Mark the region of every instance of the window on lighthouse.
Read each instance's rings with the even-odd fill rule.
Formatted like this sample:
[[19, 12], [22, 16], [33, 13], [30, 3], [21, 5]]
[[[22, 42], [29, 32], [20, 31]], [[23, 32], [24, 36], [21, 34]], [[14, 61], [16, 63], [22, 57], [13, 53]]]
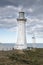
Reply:
[[24, 12], [20, 12], [19, 14], [19, 18], [22, 19], [24, 18]]

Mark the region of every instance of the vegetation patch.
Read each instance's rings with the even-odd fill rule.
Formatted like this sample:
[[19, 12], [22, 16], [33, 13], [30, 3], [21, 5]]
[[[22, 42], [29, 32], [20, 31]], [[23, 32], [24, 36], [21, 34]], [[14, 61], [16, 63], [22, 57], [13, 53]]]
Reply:
[[0, 51], [0, 65], [43, 65], [43, 48], [39, 48], [34, 51], [30, 50], [22, 50], [24, 51], [17, 50], [5, 51]]

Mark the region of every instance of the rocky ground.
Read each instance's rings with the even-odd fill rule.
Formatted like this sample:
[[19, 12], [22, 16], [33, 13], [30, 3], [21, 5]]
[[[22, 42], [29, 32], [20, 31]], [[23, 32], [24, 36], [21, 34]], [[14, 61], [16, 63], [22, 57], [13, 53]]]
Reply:
[[0, 65], [43, 65], [43, 49], [34, 49], [36, 50], [33, 49], [31, 50], [17, 50], [5, 51], [0, 51]]

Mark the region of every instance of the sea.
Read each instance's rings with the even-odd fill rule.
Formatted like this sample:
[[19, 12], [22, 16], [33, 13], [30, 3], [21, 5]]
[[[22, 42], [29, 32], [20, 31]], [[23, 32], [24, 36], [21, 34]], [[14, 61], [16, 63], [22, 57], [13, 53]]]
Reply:
[[[16, 44], [17, 43], [0, 43], [0, 50], [12, 50]], [[43, 43], [34, 43], [36, 44], [31, 43], [27, 43], [27, 46], [30, 47], [42, 48], [43, 48]]]

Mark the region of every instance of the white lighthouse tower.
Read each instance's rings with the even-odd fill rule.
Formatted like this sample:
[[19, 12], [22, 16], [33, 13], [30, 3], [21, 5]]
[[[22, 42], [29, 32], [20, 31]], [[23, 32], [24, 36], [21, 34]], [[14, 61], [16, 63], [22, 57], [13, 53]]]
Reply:
[[34, 32], [32, 38], [33, 48], [36, 48], [36, 38]]
[[18, 24], [18, 34], [16, 46], [16, 49], [26, 49], [27, 48], [26, 41], [26, 28], [25, 27], [26, 19], [24, 14], [26, 13], [24, 11], [20, 11], [19, 13], [19, 17], [17, 18]]

